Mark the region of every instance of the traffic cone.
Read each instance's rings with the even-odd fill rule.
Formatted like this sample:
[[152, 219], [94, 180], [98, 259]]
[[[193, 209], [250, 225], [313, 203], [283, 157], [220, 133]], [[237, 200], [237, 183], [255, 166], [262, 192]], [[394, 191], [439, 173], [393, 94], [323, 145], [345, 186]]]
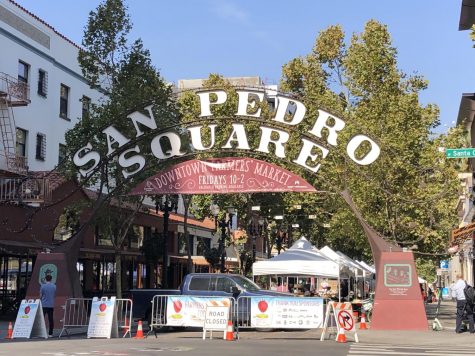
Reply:
[[125, 324], [123, 328], [124, 328], [124, 332], [123, 337], [125, 337], [127, 333], [128, 332], [130, 331], [130, 327], [128, 318], [125, 318]]
[[138, 327], [136, 335], [134, 338], [135, 339], [144, 339], [144, 336], [142, 326], [142, 322], [140, 319], [138, 322]]
[[13, 339], [12, 334], [13, 336], [13, 329], [12, 322], [9, 322], [7, 336], [6, 335], [5, 339]]
[[362, 313], [361, 318], [361, 320], [359, 329], [362, 330], [366, 330], [368, 329], [366, 323], [366, 314], [364, 313]]
[[346, 337], [344, 331], [344, 329], [342, 328], [338, 328], [338, 332], [337, 339], [336, 341], [339, 343], [346, 343]]
[[226, 336], [225, 340], [230, 341], [234, 341], [234, 337], [233, 322], [230, 320], [229, 319], [227, 326], [226, 332]]

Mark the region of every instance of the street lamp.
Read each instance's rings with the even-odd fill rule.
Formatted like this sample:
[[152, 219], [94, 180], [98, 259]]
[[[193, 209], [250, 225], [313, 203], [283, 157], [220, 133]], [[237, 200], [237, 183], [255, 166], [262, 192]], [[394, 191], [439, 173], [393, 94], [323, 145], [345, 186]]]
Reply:
[[169, 233], [168, 229], [169, 225], [169, 217], [171, 211], [177, 211], [178, 204], [175, 197], [171, 200], [167, 195], [165, 198], [165, 202], [161, 201], [156, 203], [156, 212], [158, 213], [159, 208], [163, 213], [163, 265], [162, 288], [168, 288], [168, 237]]
[[218, 217], [220, 210], [219, 206], [215, 204], [210, 205], [210, 210], [215, 219], [215, 231], [218, 231], [218, 226], [221, 230], [221, 236], [219, 242], [220, 266], [220, 272], [223, 273], [225, 272], [225, 261], [226, 253], [225, 248], [226, 234], [226, 230], [232, 222], [232, 216], [234, 213], [234, 208], [228, 208], [229, 217], [229, 221], [226, 221], [226, 214], [222, 214], [222, 218], [218, 224]]

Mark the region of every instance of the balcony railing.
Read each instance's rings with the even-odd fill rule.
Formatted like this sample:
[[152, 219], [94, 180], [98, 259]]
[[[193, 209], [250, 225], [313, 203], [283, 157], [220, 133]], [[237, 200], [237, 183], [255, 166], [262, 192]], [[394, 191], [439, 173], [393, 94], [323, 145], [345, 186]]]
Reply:
[[0, 202], [21, 203], [42, 203], [51, 201], [52, 193], [48, 178], [0, 178]]
[[17, 79], [4, 73], [0, 72], [0, 95], [6, 96], [8, 101], [11, 106], [24, 106], [30, 103], [29, 89], [29, 85], [20, 81]]
[[3, 170], [12, 173], [25, 176], [28, 170], [27, 159], [26, 157], [17, 155], [16, 154], [3, 151], [0, 151], [0, 170]]

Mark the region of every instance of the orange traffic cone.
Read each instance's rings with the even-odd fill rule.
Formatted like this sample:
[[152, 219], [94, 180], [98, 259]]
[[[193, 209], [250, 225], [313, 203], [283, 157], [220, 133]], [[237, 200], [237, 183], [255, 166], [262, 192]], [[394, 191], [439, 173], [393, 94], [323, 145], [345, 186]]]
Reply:
[[138, 327], [136, 335], [134, 338], [137, 339], [144, 339], [144, 336], [142, 326], [142, 322], [143, 321], [139, 320], [138, 325]]
[[360, 326], [359, 328], [360, 330], [364, 330], [368, 329], [366, 323], [366, 317], [365, 313], [362, 313], [361, 318]]
[[128, 318], [125, 318], [125, 324], [123, 328], [124, 328], [124, 332], [123, 336], [124, 338], [129, 331], [130, 331], [130, 327]]
[[337, 339], [336, 341], [339, 343], [346, 343], [346, 337], [344, 331], [344, 329], [342, 328], [338, 328], [338, 332]]
[[233, 324], [231, 320], [229, 320], [227, 325], [226, 334], [226, 338], [224, 338], [228, 341], [234, 341], [234, 335]]
[[5, 339], [13, 339], [12, 334], [13, 336], [13, 329], [12, 322], [9, 322], [7, 336], [6, 335]]

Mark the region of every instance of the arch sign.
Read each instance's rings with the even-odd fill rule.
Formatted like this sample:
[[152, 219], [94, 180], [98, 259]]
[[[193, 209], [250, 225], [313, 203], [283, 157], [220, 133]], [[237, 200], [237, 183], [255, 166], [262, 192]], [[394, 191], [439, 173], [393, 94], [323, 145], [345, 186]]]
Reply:
[[[307, 108], [301, 101], [279, 94], [275, 97], [277, 105], [272, 120], [262, 119], [259, 104], [265, 100], [265, 91], [259, 89], [251, 90], [237, 89], [238, 103], [234, 117], [226, 120], [231, 123], [231, 130], [224, 144], [220, 147], [215, 147], [216, 132], [220, 129], [211, 109], [226, 103], [228, 98], [226, 91], [218, 90], [202, 90], [194, 92], [200, 104], [200, 115], [196, 123], [178, 130], [161, 131], [157, 129], [157, 123], [151, 106], [146, 107], [147, 115], [137, 111], [127, 116], [135, 128], [135, 138], [110, 125], [102, 131], [108, 152], [106, 159], [118, 155], [117, 161], [125, 178], [131, 177], [141, 171], [146, 165], [146, 157], [152, 156], [159, 162], [181, 157], [187, 154], [205, 153], [211, 150], [223, 152], [236, 150], [262, 155], [272, 155], [279, 159], [285, 159], [313, 173], [317, 172], [332, 146], [336, 148], [338, 135], [345, 127], [345, 121], [321, 109], [309, 129], [299, 137], [299, 148], [294, 154], [285, 148], [291, 136], [298, 134], [297, 128], [305, 118]], [[149, 194], [182, 192], [199, 194], [221, 192], [284, 191], [315, 191], [313, 187], [301, 178], [282, 168], [262, 161], [240, 157], [186, 162], [150, 178], [134, 190], [132, 194]], [[370, 165], [380, 156], [380, 146], [366, 135], [358, 134], [350, 139], [346, 146], [346, 153], [351, 160], [360, 165]], [[82, 176], [89, 176], [100, 163], [101, 159], [100, 153], [89, 143], [74, 154], [73, 161]], [[251, 147], [243, 120], [259, 121], [259, 143]], [[158, 131], [156, 135], [150, 139], [148, 152], [142, 152], [139, 146], [130, 147], [144, 135], [145, 129]], [[357, 149], [364, 151], [364, 155], [356, 155]], [[148, 132], [144, 138], [152, 137]], [[317, 139], [326, 143], [317, 143]]]

